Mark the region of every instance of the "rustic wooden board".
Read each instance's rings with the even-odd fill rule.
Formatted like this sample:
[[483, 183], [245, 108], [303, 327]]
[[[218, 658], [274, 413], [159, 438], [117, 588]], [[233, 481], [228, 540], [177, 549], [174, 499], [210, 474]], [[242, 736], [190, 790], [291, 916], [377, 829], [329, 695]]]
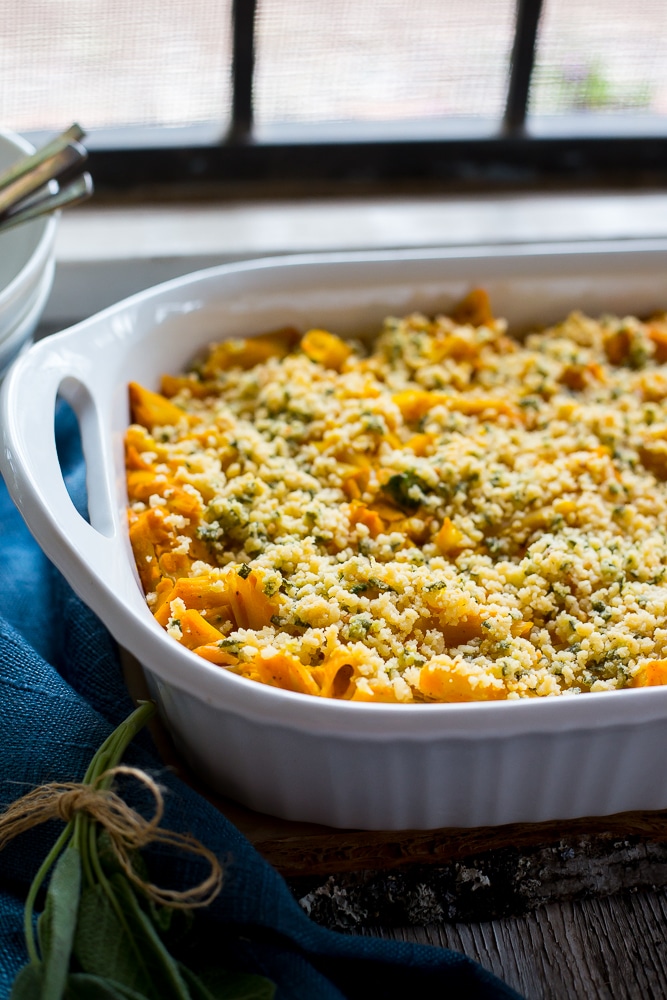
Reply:
[[667, 885], [667, 844], [641, 841], [638, 837], [622, 838], [610, 834], [561, 838], [554, 844], [538, 847], [508, 846], [446, 863], [425, 864], [418, 862], [408, 867], [341, 872], [327, 876], [293, 876], [287, 879], [293, 892], [306, 912], [317, 922], [336, 930], [351, 931], [374, 924], [387, 928], [458, 922], [483, 921], [505, 916], [525, 914], [555, 900], [574, 900], [611, 895], [621, 890], [648, 889]]
[[222, 812], [242, 831], [260, 852], [285, 876], [320, 875], [373, 870], [393, 870], [416, 866], [437, 866], [493, 853], [521, 850], [556, 848], [562, 852], [572, 849], [568, 845], [584, 840], [605, 850], [610, 842], [619, 842], [629, 837], [646, 842], [667, 840], [667, 813], [627, 813], [609, 817], [471, 829], [455, 828], [430, 831], [401, 831], [375, 832], [352, 830], [339, 830], [278, 820], [254, 813], [230, 802], [214, 798]]

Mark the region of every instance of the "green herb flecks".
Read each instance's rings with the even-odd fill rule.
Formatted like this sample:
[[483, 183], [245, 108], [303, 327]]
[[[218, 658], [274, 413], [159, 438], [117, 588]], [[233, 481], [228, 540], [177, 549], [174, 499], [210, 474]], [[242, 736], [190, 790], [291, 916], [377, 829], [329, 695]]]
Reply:
[[424, 501], [428, 492], [428, 487], [413, 471], [406, 471], [392, 476], [382, 488], [384, 492], [396, 506], [407, 512], [415, 512]]

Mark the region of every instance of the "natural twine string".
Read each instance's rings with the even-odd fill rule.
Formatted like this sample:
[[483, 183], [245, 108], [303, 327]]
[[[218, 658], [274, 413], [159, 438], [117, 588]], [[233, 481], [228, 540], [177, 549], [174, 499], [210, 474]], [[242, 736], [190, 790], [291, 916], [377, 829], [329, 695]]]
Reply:
[[[159, 825], [164, 811], [164, 799], [159, 785], [145, 772], [137, 768], [120, 765], [102, 774], [94, 784], [52, 782], [41, 785], [14, 802], [0, 816], [0, 851], [19, 834], [51, 819], [59, 819], [69, 822], [79, 813], [86, 813], [107, 832], [120, 866], [129, 879], [154, 902], [174, 908], [189, 909], [208, 905], [220, 892], [223, 878], [221, 866], [215, 854], [190, 835], [162, 829]], [[202, 857], [210, 863], [211, 873], [198, 885], [183, 891], [164, 889], [140, 878], [132, 868], [131, 853], [152, 843], [161, 843]], [[154, 815], [148, 820], [133, 809], [112, 790], [96, 787], [101, 780], [121, 774], [135, 778], [151, 792], [155, 803]]]

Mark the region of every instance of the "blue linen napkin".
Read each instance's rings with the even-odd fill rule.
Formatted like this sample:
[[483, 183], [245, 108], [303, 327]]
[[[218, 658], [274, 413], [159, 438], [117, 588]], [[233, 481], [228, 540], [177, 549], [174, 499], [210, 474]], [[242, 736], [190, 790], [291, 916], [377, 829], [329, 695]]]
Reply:
[[[445, 949], [336, 933], [312, 923], [294, 900], [285, 882], [222, 814], [163, 767], [147, 734], [141, 733], [124, 760], [157, 774], [167, 791], [164, 827], [193, 833], [225, 863], [224, 890], [203, 915], [198, 915], [197, 951], [186, 958], [191, 967], [214, 956], [222, 966], [264, 975], [277, 984], [276, 1000], [340, 1000], [344, 998], [449, 998], [453, 1000], [521, 1000], [513, 990], [468, 958]], [[44, 781], [81, 779], [95, 750], [133, 708], [124, 686], [115, 644], [100, 621], [78, 599], [33, 540], [0, 481], [0, 802], [3, 806]], [[8, 996], [14, 976], [27, 960], [22, 929], [23, 904], [29, 883], [63, 825], [50, 822], [19, 837], [0, 854], [0, 1000]], [[85, 509], [85, 472], [74, 414], [63, 403], [57, 412], [56, 431], [61, 462], [68, 488], [79, 509]], [[204, 875], [197, 859], [153, 849], [145, 853], [153, 879], [163, 886], [184, 888], [198, 883]]]

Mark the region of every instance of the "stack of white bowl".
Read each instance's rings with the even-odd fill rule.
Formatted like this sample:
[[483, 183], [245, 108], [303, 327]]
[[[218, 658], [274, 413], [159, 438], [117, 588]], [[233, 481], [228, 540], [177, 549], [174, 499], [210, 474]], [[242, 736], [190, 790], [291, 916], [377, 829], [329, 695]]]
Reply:
[[[54, 246], [58, 217], [52, 215], [36, 219], [0, 233], [0, 378], [18, 355], [32, 340], [51, 290], [55, 268]], [[21, 157], [34, 151], [32, 146], [17, 134], [0, 130], [0, 173]]]

